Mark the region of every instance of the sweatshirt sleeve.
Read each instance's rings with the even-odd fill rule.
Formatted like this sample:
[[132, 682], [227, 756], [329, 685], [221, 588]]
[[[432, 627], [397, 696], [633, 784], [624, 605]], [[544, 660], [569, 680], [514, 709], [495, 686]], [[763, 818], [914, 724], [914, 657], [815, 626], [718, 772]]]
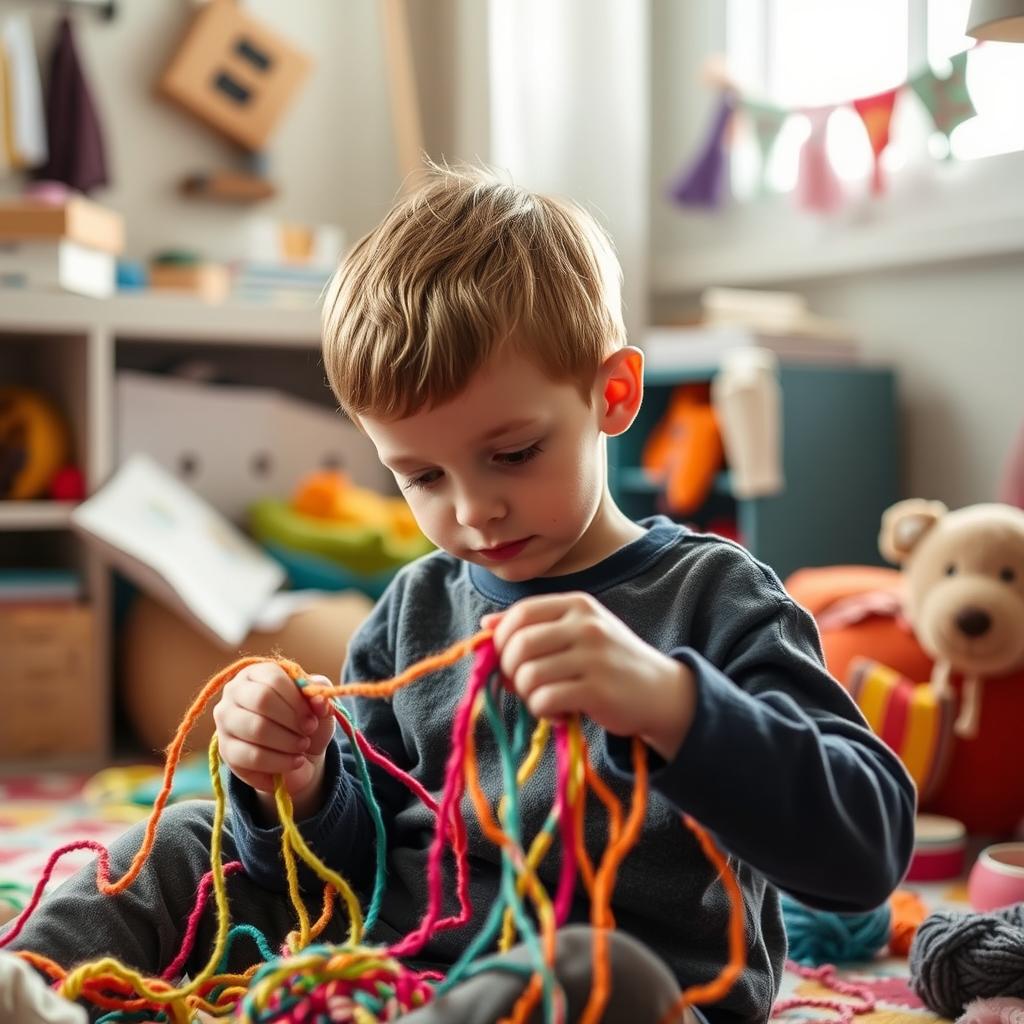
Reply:
[[[309, 847], [329, 866], [358, 887], [370, 883], [378, 838], [375, 822], [363, 794], [355, 755], [342, 728], [338, 725], [325, 754], [324, 802], [317, 814], [297, 824]], [[264, 825], [255, 791], [226, 771], [232, 829], [240, 858], [248, 875], [270, 890], [285, 891], [286, 879], [281, 853], [281, 825]], [[392, 631], [397, 600], [395, 583], [351, 639], [342, 676], [344, 682], [385, 680], [393, 676]], [[403, 758], [400, 730], [392, 712], [390, 700], [346, 699], [346, 706], [366, 740], [393, 760]], [[369, 772], [386, 829], [396, 801], [402, 800], [402, 788], [377, 768]], [[310, 868], [300, 865], [300, 881], [304, 891], [321, 887]]]
[[[810, 615], [787, 598], [773, 598], [756, 613], [735, 610], [728, 643], [713, 649], [714, 658], [688, 645], [669, 652], [693, 670], [697, 686], [697, 706], [692, 725], [675, 758], [668, 764], [652, 753], [651, 787], [712, 831], [727, 850], [762, 873], [771, 882], [812, 907], [839, 912], [865, 911], [883, 903], [902, 879], [911, 855], [916, 795], [913, 784], [897, 756], [870, 731], [850, 697], [823, 668], [817, 629]], [[629, 742], [608, 736], [607, 753], [615, 771], [629, 773]]]

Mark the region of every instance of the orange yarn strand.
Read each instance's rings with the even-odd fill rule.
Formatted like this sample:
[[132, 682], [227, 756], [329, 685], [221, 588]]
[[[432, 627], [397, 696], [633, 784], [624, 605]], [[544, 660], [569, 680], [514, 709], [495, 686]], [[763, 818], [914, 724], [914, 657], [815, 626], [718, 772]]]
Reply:
[[335, 686], [309, 685], [303, 691], [310, 696], [334, 697], [353, 696], [376, 697], [382, 698], [390, 696], [427, 674], [452, 665], [492, 638], [493, 630], [482, 630], [470, 637], [457, 643], [445, 651], [428, 657], [412, 665], [391, 680], [372, 683], [352, 683]]
[[607, 846], [596, 875], [592, 911], [592, 924], [595, 930], [593, 956], [593, 978], [591, 992], [581, 1018], [581, 1024], [598, 1024], [610, 994], [611, 980], [610, 960], [607, 945], [607, 934], [613, 920], [610, 908], [612, 891], [619, 866], [626, 855], [639, 839], [646, 813], [648, 793], [648, 777], [646, 748], [642, 740], [635, 736], [632, 741], [632, 757], [634, 777], [634, 795], [630, 811], [621, 834]]
[[[143, 841], [126, 873], [117, 881], [112, 883], [98, 874], [98, 887], [104, 894], [113, 895], [123, 891], [134, 882], [152, 849], [158, 823], [171, 791], [174, 773], [180, 760], [185, 740], [210, 701], [240, 669], [267, 659], [253, 656], [240, 659], [231, 665], [215, 674], [202, 689], [183, 719], [166, 751], [166, 762], [162, 786], [154, 802], [153, 810], [148, 818]], [[281, 662], [283, 667], [291, 665], [298, 674], [302, 670], [292, 662]]]
[[726, 858], [703, 827], [688, 815], [684, 815], [682, 819], [697, 839], [705, 856], [718, 871], [730, 902], [730, 912], [728, 934], [729, 960], [717, 977], [708, 983], [695, 985], [685, 990], [674, 1005], [663, 1017], [659, 1024], [668, 1024], [677, 1017], [690, 1005], [713, 1002], [722, 998], [728, 993], [746, 965], [745, 910], [739, 883]]

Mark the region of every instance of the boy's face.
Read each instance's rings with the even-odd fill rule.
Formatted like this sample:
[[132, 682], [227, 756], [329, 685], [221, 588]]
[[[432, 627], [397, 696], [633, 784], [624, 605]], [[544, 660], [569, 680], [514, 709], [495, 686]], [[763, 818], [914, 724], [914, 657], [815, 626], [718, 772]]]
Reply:
[[[508, 351], [499, 353], [474, 376], [462, 393], [446, 403], [396, 420], [360, 419], [381, 460], [394, 474], [423, 532], [438, 546], [461, 559], [479, 564], [509, 582], [565, 573], [593, 564], [622, 544], [622, 539], [611, 536], [622, 518], [607, 515], [604, 444], [606, 404], [598, 393], [589, 407], [573, 382], [554, 383], [526, 357]], [[600, 373], [594, 391], [602, 391]]]

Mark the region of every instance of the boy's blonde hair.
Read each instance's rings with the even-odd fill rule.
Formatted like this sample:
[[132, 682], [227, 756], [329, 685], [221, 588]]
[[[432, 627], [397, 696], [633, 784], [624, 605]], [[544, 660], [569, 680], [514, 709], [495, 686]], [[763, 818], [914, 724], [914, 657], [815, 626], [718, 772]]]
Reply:
[[446, 401], [458, 394], [496, 349], [508, 344], [532, 359], [555, 380], [576, 382], [587, 399], [597, 370], [607, 353], [625, 344], [620, 295], [620, 270], [609, 239], [591, 216], [577, 206], [508, 184], [477, 168], [453, 169], [433, 166], [423, 186], [397, 203], [379, 226], [361, 239], [344, 259], [327, 290], [323, 314], [323, 354], [328, 380], [343, 409], [355, 418], [364, 413], [383, 419], [399, 418]]

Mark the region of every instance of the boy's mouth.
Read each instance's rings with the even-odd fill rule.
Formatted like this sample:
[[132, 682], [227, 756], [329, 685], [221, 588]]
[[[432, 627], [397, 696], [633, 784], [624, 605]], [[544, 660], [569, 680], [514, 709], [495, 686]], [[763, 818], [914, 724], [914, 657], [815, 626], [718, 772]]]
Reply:
[[518, 555], [533, 538], [529, 536], [518, 540], [488, 548], [478, 549], [477, 553], [484, 558], [491, 561], [505, 561]]

